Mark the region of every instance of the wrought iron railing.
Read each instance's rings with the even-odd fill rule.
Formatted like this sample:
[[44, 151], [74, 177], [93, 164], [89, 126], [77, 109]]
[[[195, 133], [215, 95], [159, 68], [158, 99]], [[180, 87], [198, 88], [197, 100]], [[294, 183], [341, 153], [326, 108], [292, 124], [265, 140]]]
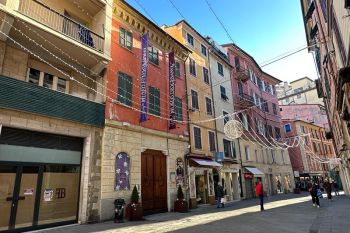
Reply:
[[60, 13], [54, 10], [40, 2], [36, 0], [21, 0], [18, 11], [23, 14], [65, 35], [81, 43], [102, 53], [104, 45], [104, 38], [101, 36], [95, 33], [83, 25]]

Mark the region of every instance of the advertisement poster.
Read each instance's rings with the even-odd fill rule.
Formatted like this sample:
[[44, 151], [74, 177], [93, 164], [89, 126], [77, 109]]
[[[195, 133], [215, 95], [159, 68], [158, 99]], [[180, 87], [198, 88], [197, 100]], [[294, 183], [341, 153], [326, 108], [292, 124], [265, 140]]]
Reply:
[[44, 192], [44, 201], [49, 202], [47, 201], [52, 201], [53, 199], [54, 192], [53, 189], [45, 189]]

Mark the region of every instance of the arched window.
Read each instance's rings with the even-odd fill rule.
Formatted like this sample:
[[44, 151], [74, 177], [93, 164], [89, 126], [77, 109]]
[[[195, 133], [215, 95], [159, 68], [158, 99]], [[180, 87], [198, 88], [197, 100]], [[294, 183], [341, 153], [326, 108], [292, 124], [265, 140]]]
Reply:
[[116, 171], [115, 169], [116, 175], [116, 190], [129, 190], [130, 188], [129, 175], [130, 177], [130, 159], [128, 155], [126, 153], [122, 152], [116, 156], [116, 167], [115, 165]]

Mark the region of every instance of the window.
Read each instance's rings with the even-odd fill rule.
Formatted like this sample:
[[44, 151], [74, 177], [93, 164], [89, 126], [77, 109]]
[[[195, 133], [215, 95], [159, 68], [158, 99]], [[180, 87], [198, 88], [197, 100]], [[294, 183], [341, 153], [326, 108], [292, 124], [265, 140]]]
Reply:
[[149, 48], [148, 46], [149, 57], [149, 61], [154, 64], [157, 65], [159, 64], [158, 56], [159, 50], [154, 47], [150, 46]]
[[220, 85], [220, 88], [221, 98], [225, 100], [228, 100], [228, 98], [226, 94], [226, 90], [225, 87], [224, 87]]
[[152, 114], [159, 116], [160, 116], [160, 90], [157, 88], [150, 86], [149, 89], [149, 113]]
[[180, 71], [180, 62], [177, 62], [176, 60], [175, 65], [175, 75], [176, 77], [180, 77], [181, 76]]
[[245, 154], [246, 158], [245, 156], [247, 162], [248, 161], [250, 160], [250, 151], [249, 146], [245, 146]]
[[196, 92], [197, 91], [191, 90], [192, 106], [193, 109], [199, 110], [198, 97], [198, 93]]
[[275, 150], [271, 149], [272, 163], [275, 163], [276, 161]]
[[286, 133], [291, 132], [291, 124], [285, 124], [284, 127]]
[[131, 50], [133, 47], [133, 42], [132, 33], [128, 31], [127, 32], [124, 28], [120, 28], [119, 42], [121, 46], [125, 47]]
[[211, 131], [208, 131], [209, 144], [210, 148], [209, 147], [210, 151], [216, 151], [215, 135], [215, 133]]
[[202, 149], [201, 138], [201, 129], [197, 127], [194, 127], [194, 132], [195, 148], [198, 149]]
[[207, 114], [209, 115], [213, 115], [212, 108], [212, 102], [210, 98], [206, 97], [205, 96], [206, 106]]
[[196, 76], [196, 64], [194, 60], [190, 58], [189, 57], [189, 62], [190, 74], [193, 74], [191, 75]]
[[279, 127], [275, 127], [275, 136], [277, 139], [281, 138], [281, 134], [280, 129]]
[[225, 111], [223, 111], [224, 121], [224, 126], [229, 120], [228, 113]]
[[239, 113], [238, 112], [238, 116], [245, 130], [249, 130], [250, 121], [249, 117], [250, 116], [245, 113], [241, 113], [243, 112]]
[[65, 93], [67, 88], [67, 80], [60, 78], [58, 78], [57, 81], [57, 91]]
[[118, 89], [117, 100], [121, 103], [125, 104], [129, 106], [132, 106], [132, 78], [129, 76], [123, 73], [119, 72], [118, 77]]
[[39, 85], [40, 75], [40, 71], [32, 68], [30, 68], [28, 82], [31, 83], [38, 85]]
[[193, 48], [194, 46], [194, 40], [193, 36], [187, 33], [187, 41]]
[[208, 69], [204, 67], [203, 66], [203, 71], [204, 81], [205, 83], [210, 84], [209, 75]]
[[240, 61], [238, 56], [237, 55], [234, 59], [235, 63], [235, 66], [237, 70], [240, 70]]
[[277, 115], [277, 105], [273, 103], [272, 104], [273, 110], [273, 114]]
[[263, 86], [261, 79], [259, 78], [257, 78], [257, 83], [260, 90], [264, 89], [263, 88], [263, 87], [262, 84]]
[[218, 73], [222, 76], [224, 76], [223, 67], [223, 65], [222, 64], [218, 62], [217, 64], [218, 68]]
[[224, 157], [231, 158], [236, 158], [236, 155], [235, 150], [236, 149], [232, 148], [232, 142], [228, 140], [224, 139], [223, 138], [224, 153]]
[[182, 104], [182, 99], [178, 97], [175, 97], [175, 120], [182, 121], [183, 121], [183, 117]]
[[201, 50], [202, 56], [203, 54], [206, 58], [207, 56], [207, 49], [202, 43], [201, 45]]
[[268, 137], [273, 137], [273, 133], [272, 126], [271, 125], [267, 125], [267, 131]]
[[244, 98], [244, 96], [243, 85], [241, 81], [239, 81], [238, 83], [237, 81], [238, 88], [238, 92], [240, 97], [243, 98]]
[[45, 73], [44, 75], [43, 86], [43, 87], [47, 88], [52, 89], [53, 84], [53, 80], [54, 76], [50, 74]]

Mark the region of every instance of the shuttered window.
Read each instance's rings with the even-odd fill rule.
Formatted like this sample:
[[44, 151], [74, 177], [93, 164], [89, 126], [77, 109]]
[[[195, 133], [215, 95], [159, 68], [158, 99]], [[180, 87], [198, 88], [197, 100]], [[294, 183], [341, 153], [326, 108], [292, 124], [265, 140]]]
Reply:
[[190, 74], [193, 74], [191, 75], [196, 76], [196, 64], [194, 60], [190, 58], [189, 57], [189, 62]]
[[204, 67], [203, 66], [203, 71], [204, 81], [205, 83], [210, 84], [209, 75], [208, 69]]
[[118, 87], [117, 100], [121, 103], [125, 104], [129, 106], [132, 106], [132, 78], [126, 74], [121, 72], [119, 72], [118, 75]]
[[202, 149], [201, 136], [201, 129], [197, 127], [194, 127], [194, 132], [195, 148], [198, 149]]
[[150, 86], [149, 89], [149, 113], [152, 114], [159, 116], [160, 116], [160, 90], [157, 88]]
[[183, 121], [183, 117], [182, 104], [182, 99], [178, 97], [175, 97], [175, 120], [182, 121]]
[[212, 102], [210, 98], [206, 97], [205, 96], [206, 104], [207, 114], [209, 115], [213, 115], [212, 106]]
[[133, 46], [133, 42], [132, 33], [128, 31], [127, 32], [124, 28], [120, 28], [120, 32], [119, 41], [120, 45], [127, 48], [131, 50]]
[[195, 110], [199, 110], [198, 95], [198, 93], [196, 91], [192, 90], [191, 89], [192, 104], [192, 108]]
[[211, 151], [216, 151], [215, 135], [215, 133], [210, 131], [208, 131], [209, 142], [210, 150]]
[[149, 55], [149, 61], [154, 64], [157, 65], [159, 65], [159, 61], [158, 57], [159, 53], [159, 50], [154, 47], [150, 46], [148, 49]]

